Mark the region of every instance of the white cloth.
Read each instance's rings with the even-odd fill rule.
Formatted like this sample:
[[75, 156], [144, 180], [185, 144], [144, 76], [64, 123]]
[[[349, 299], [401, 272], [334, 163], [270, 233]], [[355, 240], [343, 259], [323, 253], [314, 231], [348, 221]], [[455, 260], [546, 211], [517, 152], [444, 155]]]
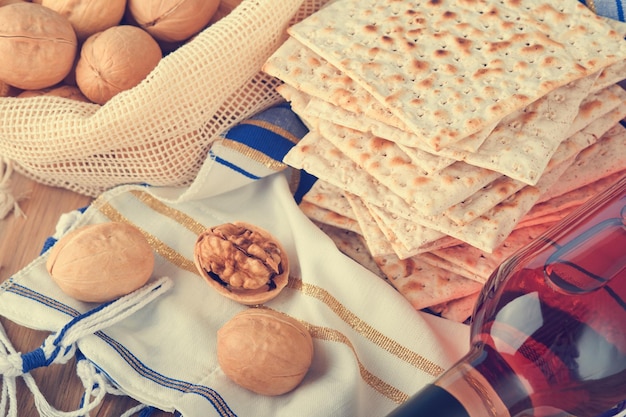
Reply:
[[[120, 187], [104, 194], [82, 214], [72, 226], [124, 219], [153, 236], [157, 254], [154, 278], [169, 276], [174, 284], [172, 289], [131, 316], [96, 334], [85, 336], [77, 342], [79, 350], [120, 389], [141, 402], [168, 411], [178, 410], [185, 417], [220, 415], [261, 416], [381, 416], [448, 367], [468, 349], [467, 326], [414, 311], [400, 295], [382, 280], [340, 253], [329, 240], [298, 210], [283, 174], [275, 174], [245, 187], [211, 198], [162, 206], [163, 201], [155, 198], [148, 188], [136, 186]], [[270, 230], [285, 246], [290, 258], [294, 283], [266, 305], [309, 323], [313, 329], [315, 353], [312, 367], [301, 385], [291, 393], [278, 397], [263, 397], [236, 386], [225, 377], [216, 361], [216, 331], [237, 312], [246, 308], [215, 293], [193, 269], [193, 248], [199, 225], [207, 227], [235, 220], [248, 221]], [[94, 307], [74, 300], [62, 293], [45, 272], [45, 253], [2, 286], [0, 293], [0, 314], [30, 328], [57, 331], [79, 312], [85, 312]]]
[[[415, 311], [401, 295], [381, 279], [338, 251], [332, 242], [298, 208], [289, 185], [289, 170], [270, 173], [263, 178], [245, 180], [214, 154], [189, 188], [165, 189], [133, 185], [117, 187], [101, 195], [83, 213], [75, 212], [61, 218], [57, 232], [59, 236], [78, 226], [115, 220], [132, 223], [147, 235], [156, 255], [156, 262], [151, 284], [162, 291], [150, 301], [141, 301], [150, 290], [137, 297], [141, 307], [129, 315], [79, 337], [75, 344], [79, 357], [79, 372], [89, 396], [97, 397], [101, 392], [90, 392], [90, 385], [106, 376], [107, 392], [127, 394], [145, 405], [168, 411], [176, 411], [186, 417], [227, 416], [341, 416], [382, 417], [458, 360], [469, 348], [468, 326]], [[206, 284], [196, 271], [193, 262], [194, 243], [199, 232], [207, 227], [238, 220], [246, 221], [267, 229], [279, 239], [288, 252], [292, 272], [289, 286], [265, 306], [285, 313], [307, 323], [314, 339], [314, 362], [303, 382], [290, 393], [275, 397], [260, 396], [237, 386], [224, 375], [216, 360], [216, 331], [239, 311], [247, 308], [218, 294]], [[0, 314], [28, 328], [54, 331], [57, 336], [74, 318], [99, 306], [79, 302], [62, 293], [45, 271], [46, 252], [0, 286]], [[18, 357], [6, 347], [7, 366]], [[160, 278], [172, 283], [169, 289], [153, 283]], [[6, 373], [3, 386], [17, 376]], [[213, 190], [218, 181], [222, 186], [218, 193]], [[73, 353], [65, 346], [65, 356]]]

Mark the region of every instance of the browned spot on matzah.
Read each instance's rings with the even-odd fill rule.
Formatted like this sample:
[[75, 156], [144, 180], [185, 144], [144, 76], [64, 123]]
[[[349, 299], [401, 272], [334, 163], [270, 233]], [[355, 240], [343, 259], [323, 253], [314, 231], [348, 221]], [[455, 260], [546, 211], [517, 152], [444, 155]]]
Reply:
[[500, 41], [498, 42], [491, 42], [487, 50], [490, 52], [495, 53], [499, 53], [499, 52], [508, 50], [511, 46], [511, 42], [507, 41]]
[[399, 157], [395, 157], [391, 159], [390, 164], [391, 167], [407, 165], [410, 165], [410, 161], [408, 161]]
[[367, 33], [376, 33], [377, 31], [376, 25], [370, 24], [371, 25], [367, 25], [364, 27], [364, 31]]
[[502, 68], [493, 68], [485, 67], [480, 69], [479, 69], [473, 74], [475, 79], [478, 79], [483, 77], [500, 76], [505, 72]]
[[472, 41], [468, 39], [461, 37], [457, 37], [456, 39], [455, 37], [455, 42], [459, 49], [467, 55], [471, 54], [472, 45]]
[[384, 151], [385, 148], [394, 146], [395, 145], [391, 142], [382, 138], [376, 137], [372, 139], [372, 148], [377, 151], [380, 152]]
[[545, 52], [545, 49], [543, 45], [535, 44], [534, 45], [530, 45], [523, 48], [522, 47], [522, 52], [525, 53], [541, 53]]
[[581, 105], [579, 109], [579, 113], [583, 116], [588, 117], [596, 108], [600, 108], [602, 107], [602, 103], [598, 100], [589, 100], [591, 101], [583, 102]]
[[385, 35], [381, 37], [381, 43], [387, 47], [389, 47], [394, 44], [394, 39], [386, 35]]

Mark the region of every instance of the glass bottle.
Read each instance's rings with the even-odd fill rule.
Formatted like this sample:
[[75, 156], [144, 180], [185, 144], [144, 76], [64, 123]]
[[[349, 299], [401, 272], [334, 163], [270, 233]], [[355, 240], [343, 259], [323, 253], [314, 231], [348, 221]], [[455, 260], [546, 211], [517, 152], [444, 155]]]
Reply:
[[585, 204], [534, 241], [509, 258], [491, 275], [479, 297], [473, 316], [469, 353], [433, 383], [427, 386], [391, 413], [388, 417], [414, 416], [441, 417], [595, 417], [626, 399], [626, 176], [617, 183]]

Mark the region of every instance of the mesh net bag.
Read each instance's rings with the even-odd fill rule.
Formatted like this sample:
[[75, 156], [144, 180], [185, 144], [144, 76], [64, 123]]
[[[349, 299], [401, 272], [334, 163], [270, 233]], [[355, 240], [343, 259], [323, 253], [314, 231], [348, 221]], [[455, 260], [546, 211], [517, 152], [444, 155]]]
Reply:
[[[319, 9], [328, 0], [243, 0], [222, 18], [201, 32], [194, 38], [163, 58], [152, 72], [136, 87], [118, 94], [105, 104], [101, 105], [48, 96], [24, 98], [0, 97], [0, 157], [11, 161], [16, 171], [43, 184], [62, 187], [89, 196], [95, 196], [116, 185], [131, 183], [146, 183], [159, 186], [182, 186], [190, 183], [198, 172], [212, 143], [224, 132], [242, 120], [283, 100], [274, 90], [279, 81], [263, 73], [260, 67], [285, 39], [287, 27]], [[229, 0], [222, 0], [224, 6]]]

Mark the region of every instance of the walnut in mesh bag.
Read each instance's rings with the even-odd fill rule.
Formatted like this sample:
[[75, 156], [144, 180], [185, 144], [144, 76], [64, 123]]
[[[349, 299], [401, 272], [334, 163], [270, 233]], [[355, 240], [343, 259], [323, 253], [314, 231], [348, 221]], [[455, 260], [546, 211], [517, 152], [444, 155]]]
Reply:
[[194, 251], [194, 261], [199, 272], [211, 286], [224, 296], [247, 305], [261, 304], [274, 298], [286, 285], [288, 280], [289, 268], [287, 253], [279, 242], [268, 232], [254, 225], [243, 222], [234, 222], [224, 224], [208, 229], [198, 236]]

